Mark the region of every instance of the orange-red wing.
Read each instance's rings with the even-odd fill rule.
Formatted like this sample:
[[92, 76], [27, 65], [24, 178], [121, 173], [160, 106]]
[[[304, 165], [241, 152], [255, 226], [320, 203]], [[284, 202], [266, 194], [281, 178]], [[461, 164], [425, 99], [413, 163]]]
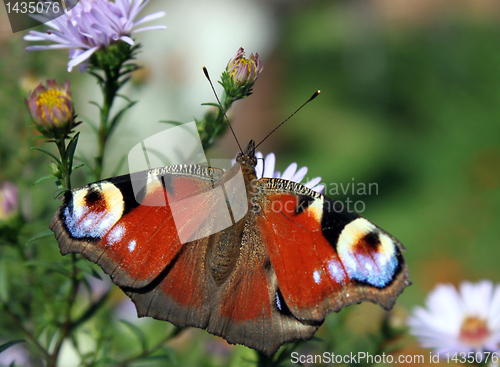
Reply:
[[347, 275], [335, 250], [322, 234], [321, 227], [321, 222], [306, 213], [295, 215], [295, 209], [297, 205], [297, 197], [292, 195], [274, 195], [269, 198], [272, 202], [273, 207], [258, 218], [258, 227], [262, 233], [262, 237], [270, 254], [270, 259], [275, 271], [281, 291], [286, 302], [292, 313], [298, 317], [318, 320], [323, 319], [329, 308], [328, 301], [334, 294], [338, 299], [339, 304], [346, 301], [343, 297], [343, 289], [349, 281]]
[[139, 316], [149, 316], [157, 319], [169, 321], [180, 327], [188, 325], [205, 328], [208, 322], [210, 304], [209, 300], [213, 298], [206, 276], [206, 257], [208, 237], [185, 244], [179, 252], [154, 281], [145, 287], [138, 289], [124, 288], [125, 292], [132, 300], [136, 306]]
[[[126, 287], [144, 287], [157, 277], [180, 250], [184, 241], [179, 240], [179, 233], [184, 233], [184, 237], [189, 237], [187, 232], [196, 230], [188, 212], [196, 212], [196, 222], [205, 228], [210, 228], [210, 212], [213, 205], [218, 206], [222, 198], [211, 194], [215, 180], [221, 176], [223, 172], [205, 169], [207, 175], [187, 175], [190, 166], [179, 166], [178, 171], [164, 172], [152, 171], [144, 172], [145, 177], [142, 189], [135, 191], [129, 175], [119, 177], [94, 183], [75, 190], [66, 195], [64, 203], [54, 217], [51, 226], [58, 240], [63, 254], [71, 252], [81, 253], [102, 267], [105, 272], [111, 275], [114, 282], [118, 285]], [[183, 199], [199, 195], [200, 199], [190, 202], [191, 208], [187, 209], [185, 204], [179, 210], [179, 203]], [[171, 202], [177, 204], [177, 211], [173, 213]]]
[[258, 229], [269, 253], [271, 262], [276, 274], [279, 288], [289, 309], [297, 318], [305, 320], [323, 320], [327, 313], [338, 310], [347, 305], [365, 300], [376, 302], [387, 308], [392, 307], [396, 297], [409, 283], [409, 275], [401, 253], [401, 244], [391, 236], [363, 218], [353, 213], [343, 210], [331, 200], [300, 185], [296, 185], [284, 191], [285, 180], [269, 180], [261, 179], [262, 190], [257, 199], [262, 209], [256, 216]]

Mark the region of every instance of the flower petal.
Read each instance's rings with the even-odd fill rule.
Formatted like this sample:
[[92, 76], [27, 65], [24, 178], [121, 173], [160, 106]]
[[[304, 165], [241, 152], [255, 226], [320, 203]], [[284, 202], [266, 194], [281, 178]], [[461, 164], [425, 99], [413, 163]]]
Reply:
[[291, 180], [297, 169], [297, 164], [294, 162], [287, 167], [283, 173], [283, 174], [281, 177], [282, 179]]
[[307, 188], [311, 188], [315, 186], [321, 181], [321, 177], [317, 177], [313, 179], [304, 184], [304, 186], [309, 187]]
[[100, 48], [96, 46], [82, 53], [78, 56], [74, 58], [68, 62], [68, 71], [70, 72], [73, 67], [79, 64], [90, 57], [93, 53], [99, 49]]
[[263, 177], [273, 178], [275, 165], [275, 155], [272, 153], [271, 153], [267, 155], [264, 162], [264, 168]]
[[150, 21], [163, 17], [167, 14], [166, 13], [165, 11], [159, 11], [145, 16], [139, 19], [133, 23], [133, 25], [134, 27], [144, 23]]
[[308, 170], [307, 167], [302, 167], [294, 174], [290, 180], [296, 182], [300, 183], [303, 179], [307, 173]]
[[127, 43], [132, 46], [134, 45], [134, 40], [127, 36], [121, 36], [120, 39], [121, 40]]
[[145, 31], [154, 30], [158, 30], [167, 29], [167, 26], [162, 25], [158, 25], [156, 26], [150, 26], [137, 29], [136, 29], [131, 32], [132, 34], [139, 33]]
[[255, 156], [257, 159], [257, 164], [255, 168], [256, 172], [256, 175], [259, 179], [263, 177], [263, 167], [264, 165], [263, 160], [263, 156], [261, 152], [257, 152], [256, 151]]

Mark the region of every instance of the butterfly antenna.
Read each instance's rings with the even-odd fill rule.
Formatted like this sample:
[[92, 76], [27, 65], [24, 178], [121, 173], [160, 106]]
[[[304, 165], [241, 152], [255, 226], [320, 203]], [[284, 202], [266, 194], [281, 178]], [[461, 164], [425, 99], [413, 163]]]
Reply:
[[272, 134], [286, 122], [291, 118], [300, 110], [307, 104], [310, 102], [320, 94], [321, 92], [322, 91], [318, 90], [305, 102], [294, 112], [287, 118], [282, 122], [274, 129], [259, 143], [255, 146], [254, 150], [259, 146]]
[[216, 92], [212, 82], [209, 76], [207, 68], [203, 65], [203, 70], [206, 77], [209, 82], [214, 94], [216, 98], [220, 108], [223, 113], [225, 118], [232, 133], [235, 139], [241, 153], [243, 153], [241, 146], [238, 140], [225, 111]]

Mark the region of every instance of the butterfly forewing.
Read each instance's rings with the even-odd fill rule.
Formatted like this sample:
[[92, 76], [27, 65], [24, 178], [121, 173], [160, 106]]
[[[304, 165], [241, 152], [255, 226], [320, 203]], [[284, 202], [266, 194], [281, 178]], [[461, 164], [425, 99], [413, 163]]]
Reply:
[[[81, 253], [89, 259], [101, 266], [106, 273], [111, 275], [116, 284], [127, 287], [144, 287], [156, 278], [177, 254], [182, 246], [179, 232], [185, 237], [189, 236], [188, 231], [196, 232], [190, 225], [195, 212], [195, 219], [203, 224], [198, 231], [208, 232], [212, 210], [224, 197], [214, 196], [211, 202], [201, 199], [194, 202], [194, 206], [188, 211], [185, 205], [179, 205], [183, 200], [211, 190], [223, 174], [222, 170], [185, 166], [171, 166], [162, 171], [154, 170], [135, 173], [133, 179], [128, 175], [105, 180], [78, 188], [65, 195], [64, 203], [54, 217], [51, 226], [56, 235], [63, 254], [72, 252]], [[169, 197], [176, 206], [177, 212], [173, 212], [168, 202]], [[137, 181], [143, 185], [137, 189]]]

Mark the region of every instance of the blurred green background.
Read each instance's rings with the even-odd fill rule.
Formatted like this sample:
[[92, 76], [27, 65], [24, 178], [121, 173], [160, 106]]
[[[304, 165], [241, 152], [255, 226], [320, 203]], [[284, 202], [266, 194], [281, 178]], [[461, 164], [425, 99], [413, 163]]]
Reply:
[[[106, 174], [111, 175], [119, 160], [140, 140], [166, 127], [157, 120], [189, 121], [206, 111], [198, 105], [215, 100], [199, 68], [206, 63], [214, 80], [240, 45], [249, 53], [258, 51], [265, 66], [251, 97], [237, 103], [232, 113], [237, 136], [244, 145], [250, 139], [260, 140], [319, 88], [323, 93], [260, 146], [263, 153], [275, 152], [281, 171], [293, 162], [309, 168], [308, 178], [321, 176], [328, 189], [325, 193], [333, 199], [362, 201], [366, 210], [360, 213], [398, 238], [404, 245], [413, 283], [399, 298], [396, 307], [403, 318], [437, 283], [487, 279], [499, 283], [500, 231], [500, 6], [494, 0], [450, 2], [431, 0], [403, 4], [397, 0], [343, 1], [244, 2], [253, 12], [243, 13], [230, 1], [200, 1], [180, 5], [167, 1], [156, 1], [149, 10], [166, 10], [168, 15], [156, 24], [167, 24], [170, 29], [140, 38], [144, 50], [137, 62], [146, 68], [138, 73], [127, 93], [151, 114], [133, 112], [113, 136], [106, 164]], [[33, 146], [49, 146], [35, 139], [23, 101], [28, 91], [44, 79], [70, 80], [78, 115], [95, 119], [96, 109], [86, 102], [97, 97], [93, 79], [76, 71], [66, 73], [67, 52], [63, 51], [26, 52], [25, 32], [11, 34], [4, 8], [0, 9], [0, 181], [9, 180], [19, 185], [22, 212], [28, 223], [21, 236], [24, 241], [46, 228], [59, 203], [52, 198], [55, 187], [50, 181], [34, 186], [33, 181], [46, 174], [47, 157], [29, 148]], [[253, 357], [243, 346], [230, 349], [218, 338], [198, 330], [190, 330], [171, 343], [180, 365], [239, 365], [241, 355]], [[28, 285], [19, 282], [24, 268], [17, 266], [15, 251], [0, 245], [0, 273], [12, 278], [9, 292], [19, 292], [29, 299], [36, 299]], [[373, 315], [384, 315], [375, 305], [350, 306], [346, 332], [362, 339], [373, 326]], [[49, 238], [31, 243], [25, 250], [37, 254], [41, 260], [64, 263], [55, 241]], [[328, 195], [331, 187], [351, 183], [377, 183], [379, 193], [370, 195]], [[305, 343], [312, 350], [328, 350], [329, 340], [339, 339], [335, 316], [331, 314], [317, 336], [328, 342]], [[210, 154], [231, 157], [238, 151], [231, 136], [226, 136]], [[91, 159], [96, 146], [90, 128], [82, 127], [81, 152]], [[0, 316], [0, 339], [24, 338], [6, 319]], [[141, 323], [150, 336], [168, 327], [166, 323], [147, 321]], [[133, 342], [133, 335], [125, 335], [114, 353], [125, 353]], [[401, 353], [422, 353], [409, 336]], [[23, 346], [36, 356], [27, 358], [26, 365], [40, 365], [33, 347]], [[236, 26], [247, 15], [257, 26]], [[203, 48], [188, 49], [190, 44], [202, 40]], [[85, 184], [85, 176], [79, 172], [75, 184]], [[97, 322], [88, 326], [90, 338]], [[121, 303], [118, 290], [112, 302]], [[114, 317], [112, 310], [99, 317]], [[148, 94], [148, 88], [155, 90], [156, 97]], [[46, 319], [58, 317], [47, 313]]]

